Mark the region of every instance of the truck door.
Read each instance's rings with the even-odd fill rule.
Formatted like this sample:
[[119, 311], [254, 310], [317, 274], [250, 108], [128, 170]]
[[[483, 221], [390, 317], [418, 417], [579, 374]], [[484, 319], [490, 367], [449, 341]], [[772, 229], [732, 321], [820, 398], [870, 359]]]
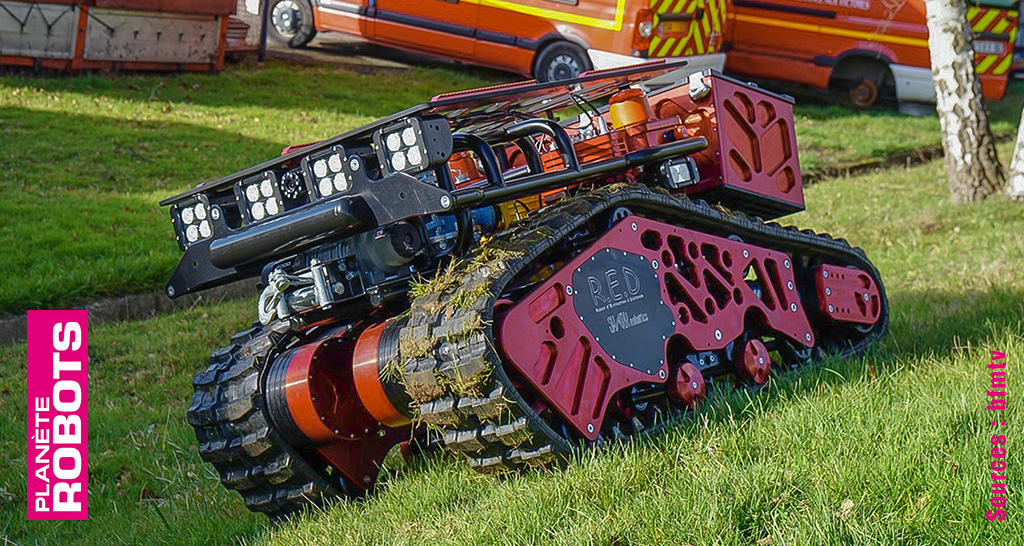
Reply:
[[478, 7], [476, 2], [460, 0], [377, 0], [375, 40], [398, 45], [422, 51], [431, 51], [459, 58], [471, 58], [476, 52], [475, 30], [477, 25]]
[[724, 40], [726, 9], [729, 0], [651, 0], [651, 8], [654, 13], [654, 35], [651, 40], [648, 52], [649, 57], [672, 57], [708, 54], [721, 51]]

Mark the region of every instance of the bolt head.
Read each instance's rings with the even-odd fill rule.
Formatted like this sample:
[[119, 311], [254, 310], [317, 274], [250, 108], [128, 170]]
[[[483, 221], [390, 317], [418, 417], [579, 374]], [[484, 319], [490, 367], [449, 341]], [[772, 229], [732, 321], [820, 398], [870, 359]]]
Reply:
[[789, 281], [788, 284], [788, 289], [793, 290], [794, 286], [792, 281]]
[[834, 312], [834, 306], [830, 304], [828, 307], [829, 313]]
[[744, 258], [748, 258], [749, 257], [749, 253], [748, 250], [744, 249], [742, 253]]
[[717, 330], [716, 328], [715, 332], [715, 336], [716, 340], [721, 340], [722, 338], [722, 334], [721, 330]]
[[864, 301], [868, 301], [869, 299], [869, 295], [868, 293], [864, 293], [863, 296]]
[[351, 170], [356, 171], [359, 169], [359, 161], [356, 157], [352, 157], [349, 162], [349, 166]]
[[830, 288], [826, 288], [825, 292], [826, 294], [826, 295], [830, 296], [832, 292]]
[[788, 269], [790, 268], [791, 264], [789, 260], [787, 259], [785, 260], [784, 261], [784, 267]]
[[823, 278], [828, 278], [829, 276], [829, 274], [827, 270], [823, 270]]
[[593, 433], [594, 431], [594, 425], [592, 424], [588, 424], [587, 427], [588, 433]]
[[451, 198], [447, 195], [445, 195], [440, 198], [440, 204], [443, 209], [447, 209], [451, 207]]
[[652, 260], [652, 265], [655, 270], [656, 270], [659, 268], [659, 264], [657, 260]]
[[805, 336], [806, 341], [810, 342], [812, 338], [811, 334], [809, 333], [808, 332]]
[[665, 379], [666, 375], [665, 371], [660, 369], [658, 374], [661, 379]]
[[573, 293], [573, 289], [571, 285], [566, 285], [565, 290], [566, 294], [568, 295], [572, 295]]
[[790, 305], [792, 311], [795, 312], [797, 311], [797, 306], [795, 303], [791, 303], [791, 307]]
[[219, 220], [221, 214], [220, 209], [219, 207], [212, 207], [211, 210], [211, 215], [214, 220]]
[[166, 291], [168, 295], [169, 296], [173, 297], [175, 293], [175, 290], [173, 286], [167, 286]]
[[695, 381], [691, 383], [691, 386], [695, 391], [698, 387], [697, 381], [696, 383]]
[[631, 228], [633, 232], [637, 231], [638, 227], [636, 223], [634, 222], [631, 224]]

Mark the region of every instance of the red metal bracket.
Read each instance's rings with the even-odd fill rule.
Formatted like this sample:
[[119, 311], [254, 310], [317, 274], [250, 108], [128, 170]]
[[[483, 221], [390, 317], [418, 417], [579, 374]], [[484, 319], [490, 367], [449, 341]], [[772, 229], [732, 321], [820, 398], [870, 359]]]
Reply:
[[876, 323], [881, 313], [881, 302], [878, 288], [867, 273], [857, 268], [822, 265], [815, 272], [818, 297], [821, 312], [836, 321], [870, 324]]

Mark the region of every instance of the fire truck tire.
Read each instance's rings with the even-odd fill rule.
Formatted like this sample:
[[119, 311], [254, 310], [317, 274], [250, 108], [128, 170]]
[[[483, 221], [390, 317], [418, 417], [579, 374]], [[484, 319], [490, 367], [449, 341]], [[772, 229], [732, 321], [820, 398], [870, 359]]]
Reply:
[[592, 64], [586, 51], [578, 45], [564, 41], [555, 41], [544, 46], [537, 55], [534, 65], [534, 78], [541, 82], [550, 82], [576, 78], [582, 73], [592, 69]]
[[849, 92], [849, 97], [852, 104], [858, 108], [869, 108], [875, 105], [878, 100], [880, 91], [878, 83], [872, 78], [865, 77], [851, 85]]
[[269, 13], [267, 35], [273, 42], [293, 48], [301, 48], [308, 44], [316, 36], [317, 32], [314, 26], [313, 9], [310, 0], [272, 0], [269, 4]]

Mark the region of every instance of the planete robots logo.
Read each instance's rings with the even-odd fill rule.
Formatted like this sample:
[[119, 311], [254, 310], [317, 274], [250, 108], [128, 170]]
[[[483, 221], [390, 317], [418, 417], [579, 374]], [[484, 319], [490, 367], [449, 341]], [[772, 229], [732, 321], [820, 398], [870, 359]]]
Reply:
[[32, 520], [87, 520], [88, 514], [88, 311], [28, 311], [27, 364], [27, 519]]

